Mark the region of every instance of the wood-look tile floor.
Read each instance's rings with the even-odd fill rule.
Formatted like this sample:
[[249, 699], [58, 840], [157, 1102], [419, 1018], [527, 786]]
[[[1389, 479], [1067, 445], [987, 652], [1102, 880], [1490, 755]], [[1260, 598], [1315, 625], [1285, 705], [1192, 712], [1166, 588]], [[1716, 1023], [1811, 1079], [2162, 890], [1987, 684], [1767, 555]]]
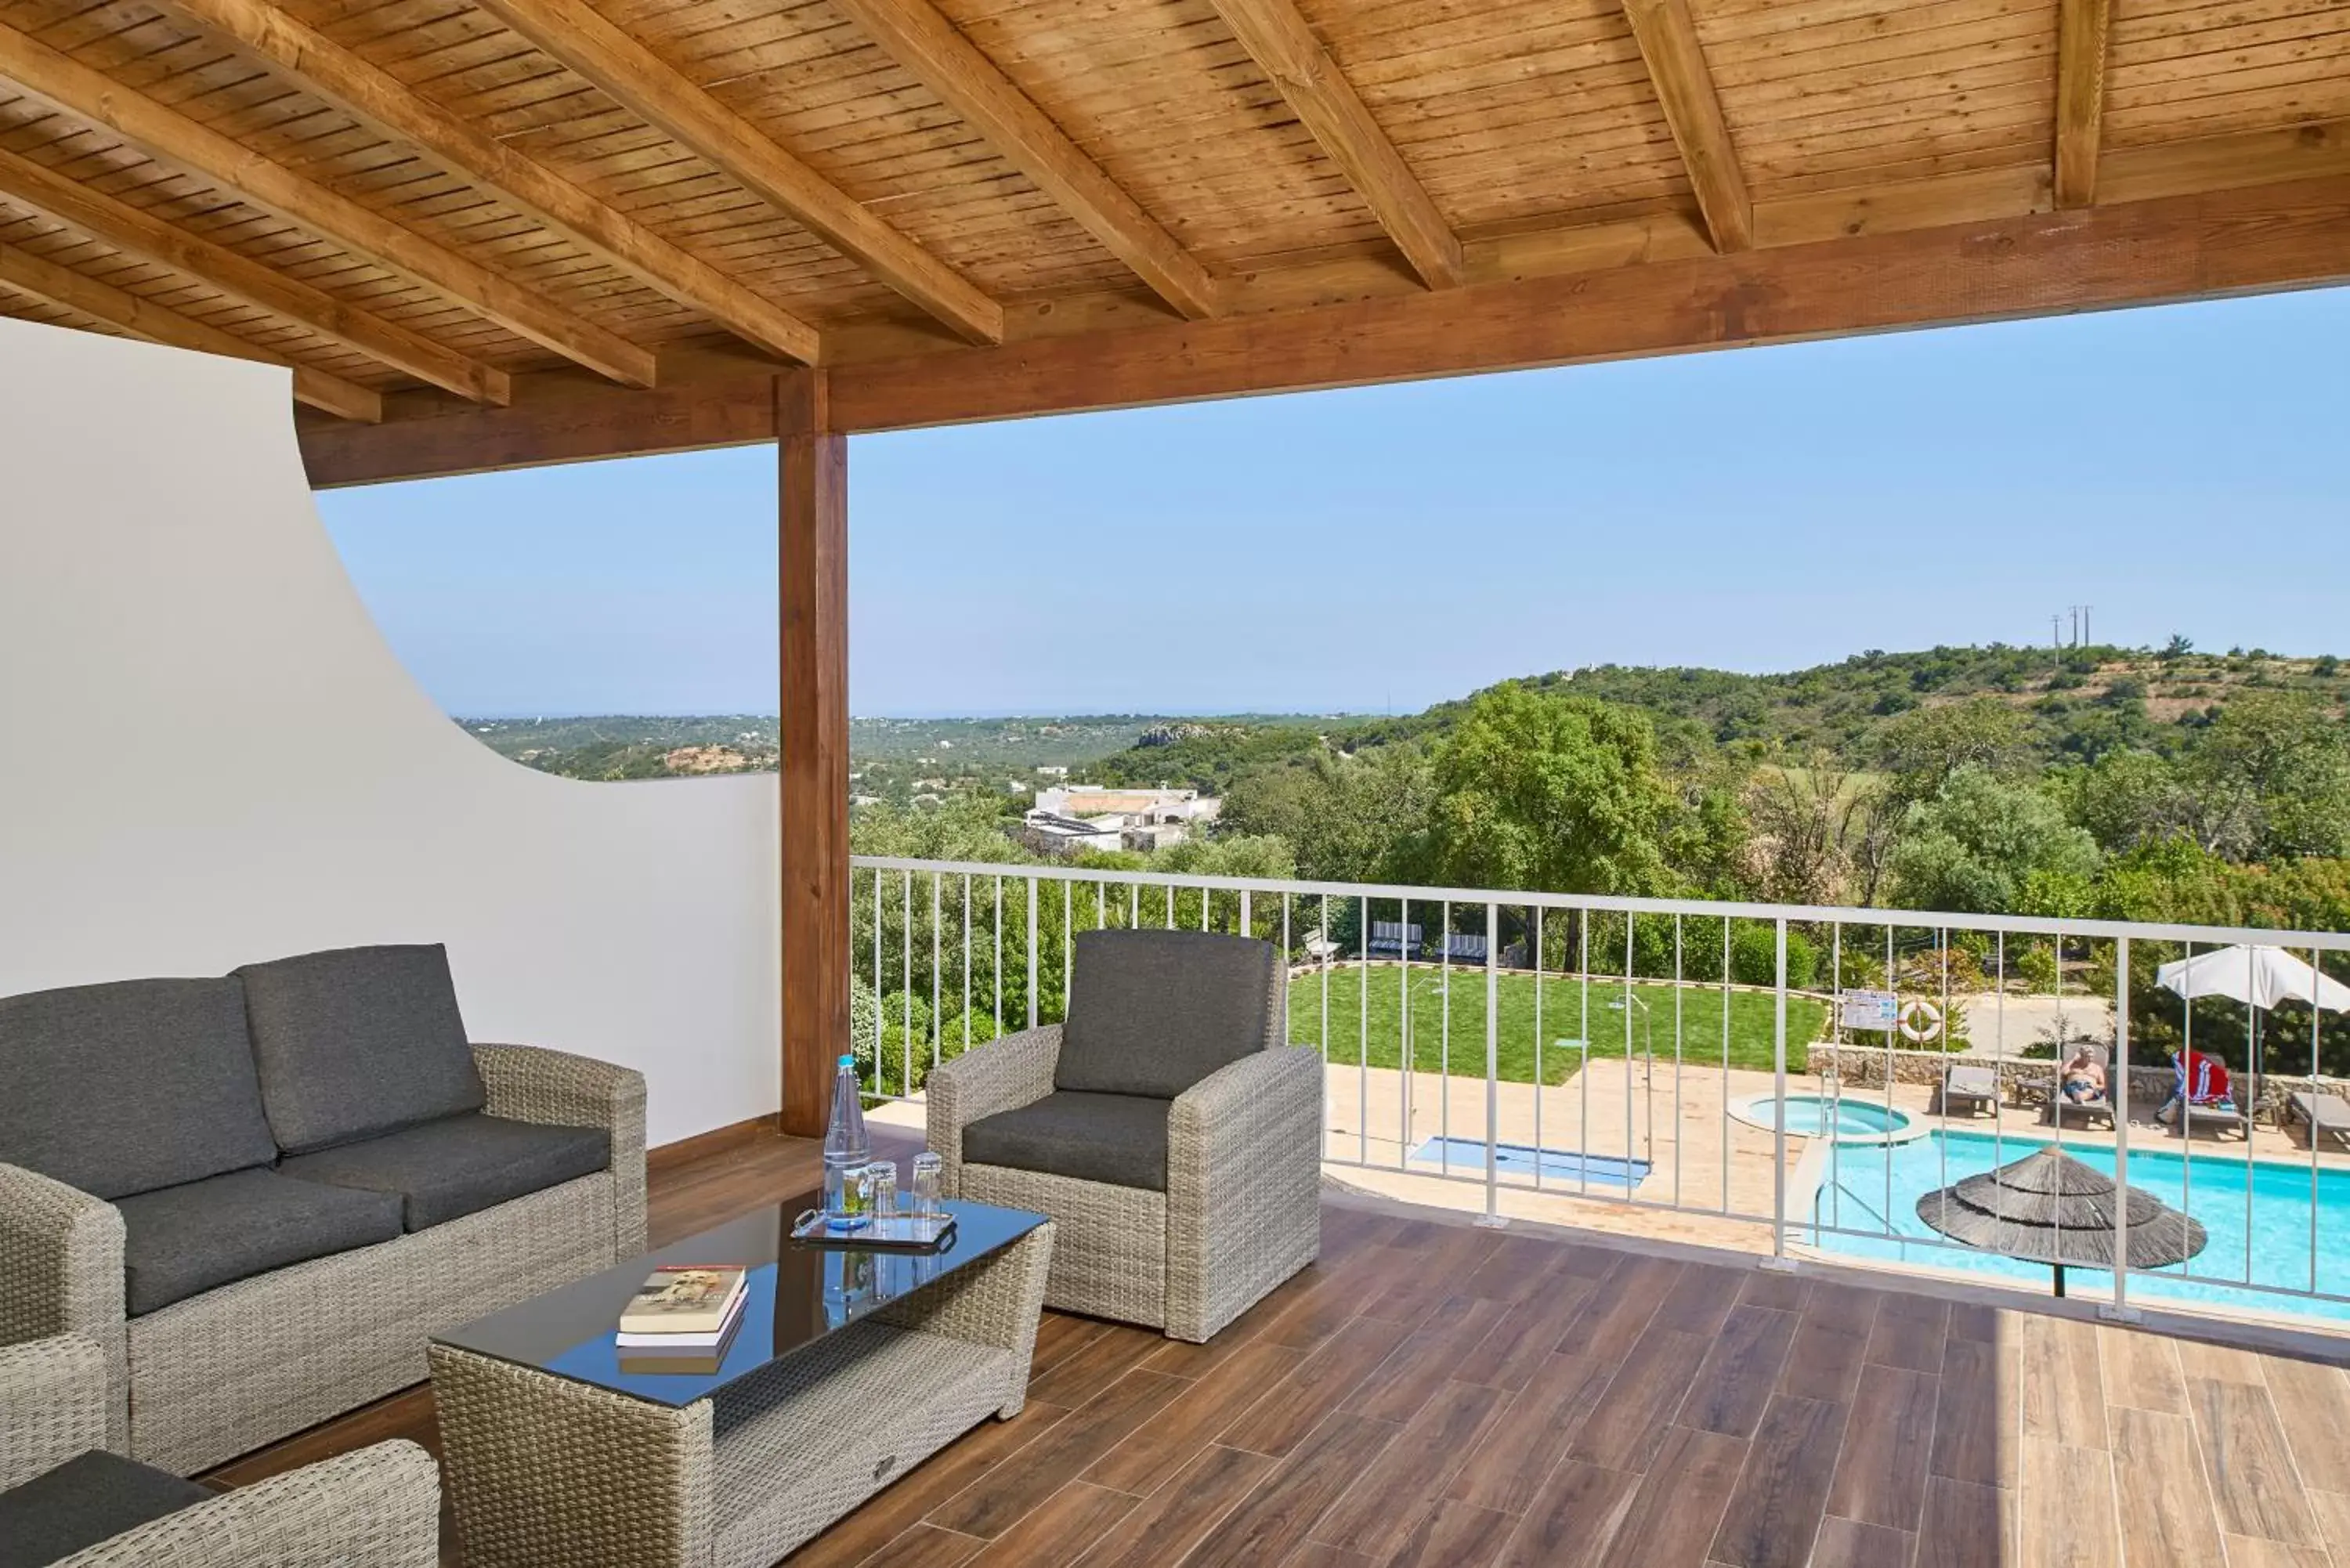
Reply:
[[[1204, 1347], [1054, 1313], [1040, 1328], [1028, 1406], [1016, 1420], [982, 1426], [786, 1560], [796, 1568], [1363, 1568], [1441, 1565], [1445, 1568], [2350, 1568], [2350, 1375], [2338, 1368], [2081, 1321], [1763, 1272], [1750, 1264], [1698, 1262], [1326, 1204], [1323, 1259]], [[810, 1184], [815, 1146], [776, 1138], [661, 1175], [654, 1195], [656, 1237], [680, 1237]], [[390, 1435], [432, 1441], [429, 1394], [415, 1390], [228, 1467], [215, 1479], [237, 1483]]]

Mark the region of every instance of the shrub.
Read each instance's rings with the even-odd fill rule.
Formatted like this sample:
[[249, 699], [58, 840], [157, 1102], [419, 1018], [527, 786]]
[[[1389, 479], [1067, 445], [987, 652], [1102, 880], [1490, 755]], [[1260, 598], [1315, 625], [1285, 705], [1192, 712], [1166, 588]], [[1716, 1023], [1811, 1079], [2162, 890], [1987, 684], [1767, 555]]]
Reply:
[[[1776, 984], [1776, 928], [1749, 921], [1734, 929], [1731, 944], [1731, 977], [1737, 983], [1765, 987]], [[1794, 989], [1812, 989], [1818, 976], [1818, 951], [1808, 937], [1792, 929], [1787, 932], [1787, 984]]]

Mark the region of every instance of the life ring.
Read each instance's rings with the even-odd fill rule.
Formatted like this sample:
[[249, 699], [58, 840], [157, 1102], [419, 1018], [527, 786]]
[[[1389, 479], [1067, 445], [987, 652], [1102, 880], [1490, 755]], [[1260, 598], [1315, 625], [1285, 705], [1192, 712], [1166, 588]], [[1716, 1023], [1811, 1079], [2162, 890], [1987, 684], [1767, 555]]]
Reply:
[[1934, 1003], [1917, 999], [1904, 1005], [1899, 1014], [1898, 1030], [1904, 1038], [1913, 1043], [1921, 1044], [1937, 1038], [1941, 1032], [1942, 1015]]

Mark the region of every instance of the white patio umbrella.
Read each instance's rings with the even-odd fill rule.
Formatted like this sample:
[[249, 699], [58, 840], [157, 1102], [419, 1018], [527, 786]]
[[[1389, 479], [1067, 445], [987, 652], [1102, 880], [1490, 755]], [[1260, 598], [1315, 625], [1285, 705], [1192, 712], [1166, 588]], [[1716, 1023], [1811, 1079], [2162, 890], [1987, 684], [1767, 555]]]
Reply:
[[2350, 1011], [2350, 987], [2321, 973], [2312, 965], [2279, 947], [2236, 945], [2216, 949], [2162, 965], [2156, 971], [2158, 983], [2188, 1000], [2218, 995], [2252, 1007], [2250, 1060], [2246, 1064], [2257, 1096], [2261, 1064], [2259, 1013], [2285, 1002], [2302, 1002], [2334, 1012]]
[[2336, 1012], [2350, 1011], [2350, 986], [2321, 974], [2312, 965], [2280, 948], [2241, 945], [2219, 948], [2159, 966], [2157, 972], [2158, 983], [2188, 1000], [2218, 995], [2265, 1010], [2289, 1000], [2308, 1002]]

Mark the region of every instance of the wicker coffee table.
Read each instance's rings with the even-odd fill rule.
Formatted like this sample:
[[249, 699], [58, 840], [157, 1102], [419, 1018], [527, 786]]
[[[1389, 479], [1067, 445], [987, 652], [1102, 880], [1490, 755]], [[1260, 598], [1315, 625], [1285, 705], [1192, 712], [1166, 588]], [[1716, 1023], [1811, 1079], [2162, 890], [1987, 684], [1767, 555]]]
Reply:
[[[936, 1256], [806, 1248], [789, 1241], [790, 1219], [816, 1201], [811, 1193], [438, 1336], [428, 1350], [447, 1481], [468, 1568], [768, 1565], [991, 1414], [1008, 1418], [1022, 1407], [1052, 1248], [1053, 1227], [1042, 1214], [951, 1201], [959, 1226], [950, 1251]], [[742, 1324], [714, 1373], [623, 1373], [612, 1329], [653, 1262], [753, 1265]]]

